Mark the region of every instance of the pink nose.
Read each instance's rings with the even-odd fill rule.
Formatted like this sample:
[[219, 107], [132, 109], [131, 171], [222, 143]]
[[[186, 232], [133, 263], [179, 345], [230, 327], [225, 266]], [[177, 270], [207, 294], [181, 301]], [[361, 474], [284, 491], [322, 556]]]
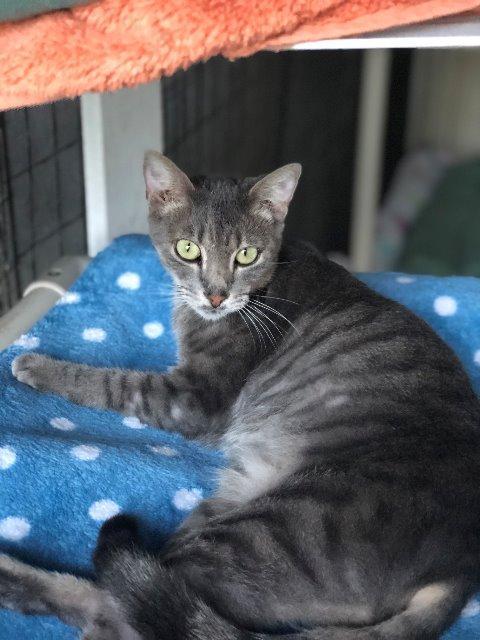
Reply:
[[222, 302], [226, 299], [226, 296], [218, 295], [209, 295], [211, 296], [207, 296], [212, 306], [212, 307], [216, 308], [220, 306]]

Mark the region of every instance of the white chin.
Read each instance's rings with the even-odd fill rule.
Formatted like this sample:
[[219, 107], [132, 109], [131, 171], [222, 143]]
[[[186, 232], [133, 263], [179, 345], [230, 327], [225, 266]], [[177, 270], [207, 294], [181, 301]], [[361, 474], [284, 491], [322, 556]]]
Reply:
[[196, 304], [188, 299], [187, 301], [188, 305], [199, 315], [206, 320], [216, 321], [228, 315], [236, 312], [243, 308], [248, 302], [248, 297], [243, 298], [245, 299], [239, 298], [228, 302], [227, 305], [216, 308], [201, 304]]
[[196, 313], [198, 313], [202, 318], [215, 321], [221, 319], [233, 311], [226, 308], [219, 309], [219, 308], [216, 309], [198, 306], [199, 307], [192, 307]]

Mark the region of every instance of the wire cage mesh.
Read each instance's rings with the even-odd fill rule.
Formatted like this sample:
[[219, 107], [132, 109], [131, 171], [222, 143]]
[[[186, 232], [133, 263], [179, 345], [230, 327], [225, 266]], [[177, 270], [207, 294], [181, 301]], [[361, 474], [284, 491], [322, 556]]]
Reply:
[[14, 304], [18, 297], [18, 287], [13, 250], [12, 225], [10, 202], [8, 195], [8, 184], [6, 168], [6, 152], [4, 140], [4, 131], [0, 127], [0, 315]]
[[30, 282], [60, 256], [68, 254], [86, 253], [86, 239], [80, 115], [79, 100], [65, 101], [23, 109], [7, 111], [0, 114], [0, 165], [1, 195], [0, 232], [1, 240], [0, 259], [2, 312], [11, 306]]
[[218, 57], [197, 65], [163, 80], [163, 92], [165, 127], [165, 152], [189, 174], [211, 174], [232, 176], [259, 175], [288, 162], [299, 161], [304, 165], [303, 175], [287, 221], [287, 232], [292, 236], [307, 238], [325, 250], [346, 250], [348, 245], [349, 215], [351, 201], [361, 59], [361, 52], [297, 52], [263, 53], [233, 62]]

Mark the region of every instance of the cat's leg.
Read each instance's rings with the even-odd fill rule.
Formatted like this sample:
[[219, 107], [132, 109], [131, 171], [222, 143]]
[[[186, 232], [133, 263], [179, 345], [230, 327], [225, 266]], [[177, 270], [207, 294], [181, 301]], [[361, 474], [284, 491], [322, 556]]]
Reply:
[[153, 386], [160, 387], [161, 375], [134, 371], [110, 368], [99, 368], [71, 362], [54, 359], [47, 356], [33, 353], [27, 353], [14, 359], [12, 366], [12, 373], [16, 379], [40, 391], [58, 394], [78, 404], [95, 408], [110, 409], [133, 414], [138, 410], [142, 396], [147, 396]]
[[[40, 391], [58, 394], [78, 404], [95, 408], [115, 410], [133, 416], [144, 417], [142, 409], [149, 407], [153, 390], [161, 390], [163, 375], [111, 368], [99, 368], [71, 362], [58, 360], [39, 354], [29, 353], [17, 357], [12, 364], [12, 372], [16, 379]], [[157, 413], [159, 401], [157, 397], [156, 407]]]
[[58, 360], [39, 354], [29, 353], [17, 357], [12, 364], [12, 372], [16, 379], [40, 391], [56, 393], [78, 404], [95, 408], [116, 410], [129, 416], [136, 416], [142, 421], [168, 429], [180, 431], [189, 437], [195, 437], [209, 428], [209, 416], [196, 391], [189, 383], [189, 377], [179, 369], [164, 374], [109, 368], [98, 368], [71, 362]]
[[21, 612], [28, 615], [55, 615], [67, 624], [82, 629], [84, 640], [139, 640], [139, 636], [125, 621], [120, 608], [110, 595], [90, 581], [67, 574], [56, 573], [34, 568], [5, 555], [0, 555], [0, 607]]

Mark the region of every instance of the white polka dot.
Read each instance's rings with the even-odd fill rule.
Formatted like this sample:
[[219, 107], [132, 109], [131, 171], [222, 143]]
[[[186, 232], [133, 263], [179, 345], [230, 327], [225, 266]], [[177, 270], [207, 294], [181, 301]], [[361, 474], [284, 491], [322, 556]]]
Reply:
[[177, 450], [173, 448], [168, 446], [156, 445], [148, 445], [151, 451], [157, 454], [169, 457], [173, 457], [178, 455], [178, 454]]
[[143, 332], [145, 336], [151, 339], [155, 339], [159, 337], [164, 333], [164, 329], [163, 325], [159, 322], [147, 322], [143, 327]]
[[415, 280], [415, 278], [408, 276], [398, 276], [395, 281], [401, 284], [410, 284], [414, 282]]
[[7, 446], [0, 448], [0, 470], [5, 470], [11, 467], [16, 461], [16, 454], [14, 450], [10, 447]]
[[0, 537], [10, 541], [19, 541], [28, 535], [31, 529], [31, 526], [25, 518], [19, 517], [11, 516], [0, 520]]
[[64, 305], [75, 304], [80, 302], [81, 298], [80, 294], [76, 292], [67, 292], [57, 301], [56, 305]]
[[50, 425], [55, 428], [64, 431], [70, 431], [75, 429], [75, 424], [67, 418], [63, 417], [55, 417], [50, 420]]
[[181, 489], [177, 491], [174, 495], [173, 499], [173, 503], [176, 508], [183, 511], [189, 511], [193, 509], [202, 499], [203, 495], [201, 490], [195, 488], [190, 490], [186, 489]]
[[464, 608], [462, 612], [462, 617], [472, 617], [477, 615], [480, 614], [480, 604], [477, 600], [473, 599], [471, 599]]
[[475, 364], [479, 365], [480, 367], [480, 349], [476, 351], [475, 352], [473, 358]]
[[29, 334], [22, 334], [18, 339], [14, 341], [13, 345], [28, 349], [33, 349], [37, 348], [40, 344], [40, 340], [38, 337], [27, 335]]
[[118, 504], [112, 500], [108, 499], [103, 499], [93, 503], [90, 507], [88, 512], [90, 517], [94, 520], [99, 521], [103, 521], [108, 519], [116, 515], [120, 512], [120, 508]]
[[119, 287], [130, 290], [135, 290], [139, 288], [141, 283], [141, 278], [137, 273], [131, 272], [125, 272], [117, 278], [116, 282]]
[[434, 302], [434, 309], [437, 314], [441, 316], [450, 316], [455, 314], [457, 310], [457, 301], [450, 296], [438, 296]]
[[100, 342], [104, 341], [106, 337], [106, 331], [100, 328], [85, 328], [82, 334], [83, 339], [87, 341], [96, 342]]
[[100, 449], [96, 446], [84, 445], [79, 445], [71, 448], [71, 455], [76, 458], [83, 461], [90, 461], [94, 460], [99, 457], [100, 453]]
[[124, 425], [130, 428], [135, 429], [141, 429], [145, 428], [145, 424], [141, 423], [137, 416], [127, 416], [122, 421]]

